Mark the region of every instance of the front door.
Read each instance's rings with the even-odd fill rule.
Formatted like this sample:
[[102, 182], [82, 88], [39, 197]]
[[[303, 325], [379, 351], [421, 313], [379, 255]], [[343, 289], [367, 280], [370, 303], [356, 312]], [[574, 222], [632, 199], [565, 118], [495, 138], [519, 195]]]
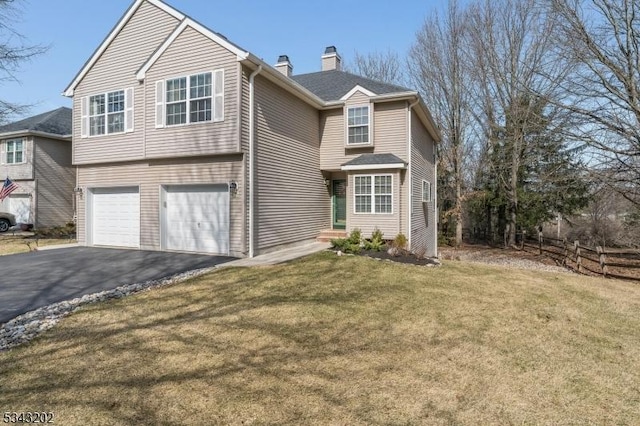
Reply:
[[346, 180], [342, 179], [340, 180], [333, 180], [332, 184], [333, 224], [333, 229], [346, 229]]

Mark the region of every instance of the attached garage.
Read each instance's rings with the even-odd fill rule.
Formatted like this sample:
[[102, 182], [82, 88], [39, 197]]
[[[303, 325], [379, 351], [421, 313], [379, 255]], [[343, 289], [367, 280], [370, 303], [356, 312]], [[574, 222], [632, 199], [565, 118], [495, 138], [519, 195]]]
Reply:
[[229, 254], [229, 232], [230, 224], [229, 191], [227, 183], [220, 185], [168, 185], [162, 187], [161, 209], [162, 225], [162, 249], [169, 250], [218, 254]]
[[31, 197], [28, 195], [13, 195], [13, 194], [9, 196], [9, 211], [16, 216], [16, 223], [33, 223], [31, 216]]
[[91, 245], [138, 248], [140, 244], [140, 196], [138, 187], [121, 187], [117, 188], [94, 188], [89, 191], [88, 204], [88, 230], [87, 234], [88, 240]]

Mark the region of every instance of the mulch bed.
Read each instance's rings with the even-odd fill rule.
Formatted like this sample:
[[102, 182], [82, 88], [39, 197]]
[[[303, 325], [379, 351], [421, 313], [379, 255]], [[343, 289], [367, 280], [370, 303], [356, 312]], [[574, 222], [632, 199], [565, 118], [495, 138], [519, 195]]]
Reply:
[[441, 264], [437, 259], [418, 257], [412, 253], [404, 251], [395, 256], [388, 253], [386, 249], [382, 251], [363, 250], [356, 255], [369, 257], [374, 259], [391, 261], [399, 263], [423, 266], [440, 266]]

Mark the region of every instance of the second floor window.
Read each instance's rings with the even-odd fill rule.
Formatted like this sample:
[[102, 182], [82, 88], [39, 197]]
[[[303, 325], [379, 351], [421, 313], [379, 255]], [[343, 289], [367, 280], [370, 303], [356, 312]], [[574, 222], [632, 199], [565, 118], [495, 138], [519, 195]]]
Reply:
[[80, 111], [81, 119], [80, 134], [81, 138], [124, 133], [134, 131], [134, 88], [125, 88], [127, 89], [118, 90], [86, 96], [80, 98]]
[[13, 140], [7, 140], [5, 143], [5, 164], [19, 164], [25, 162], [24, 143], [23, 139], [15, 139]]
[[156, 127], [171, 126], [203, 122], [224, 121], [224, 70], [201, 73], [157, 82], [157, 95]]
[[370, 144], [369, 131], [369, 106], [357, 106], [347, 108], [347, 120], [348, 136], [347, 145]]
[[89, 97], [89, 135], [93, 136], [116, 133], [121, 133], [125, 131], [125, 90], [110, 92]]

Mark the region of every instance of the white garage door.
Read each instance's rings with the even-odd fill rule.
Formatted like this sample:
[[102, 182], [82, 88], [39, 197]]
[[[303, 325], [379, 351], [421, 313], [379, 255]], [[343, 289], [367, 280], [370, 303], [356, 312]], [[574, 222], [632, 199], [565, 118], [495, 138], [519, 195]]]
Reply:
[[17, 223], [30, 223], [31, 198], [27, 195], [9, 195], [10, 212], [15, 215]]
[[92, 244], [97, 245], [139, 248], [140, 224], [140, 204], [139, 191], [137, 187], [129, 187], [127, 188], [101, 188], [92, 190], [91, 222]]
[[178, 185], [164, 187], [164, 199], [162, 207], [163, 211], [164, 243], [165, 249], [171, 250], [220, 254], [227, 254], [229, 250], [229, 194], [227, 185]]

